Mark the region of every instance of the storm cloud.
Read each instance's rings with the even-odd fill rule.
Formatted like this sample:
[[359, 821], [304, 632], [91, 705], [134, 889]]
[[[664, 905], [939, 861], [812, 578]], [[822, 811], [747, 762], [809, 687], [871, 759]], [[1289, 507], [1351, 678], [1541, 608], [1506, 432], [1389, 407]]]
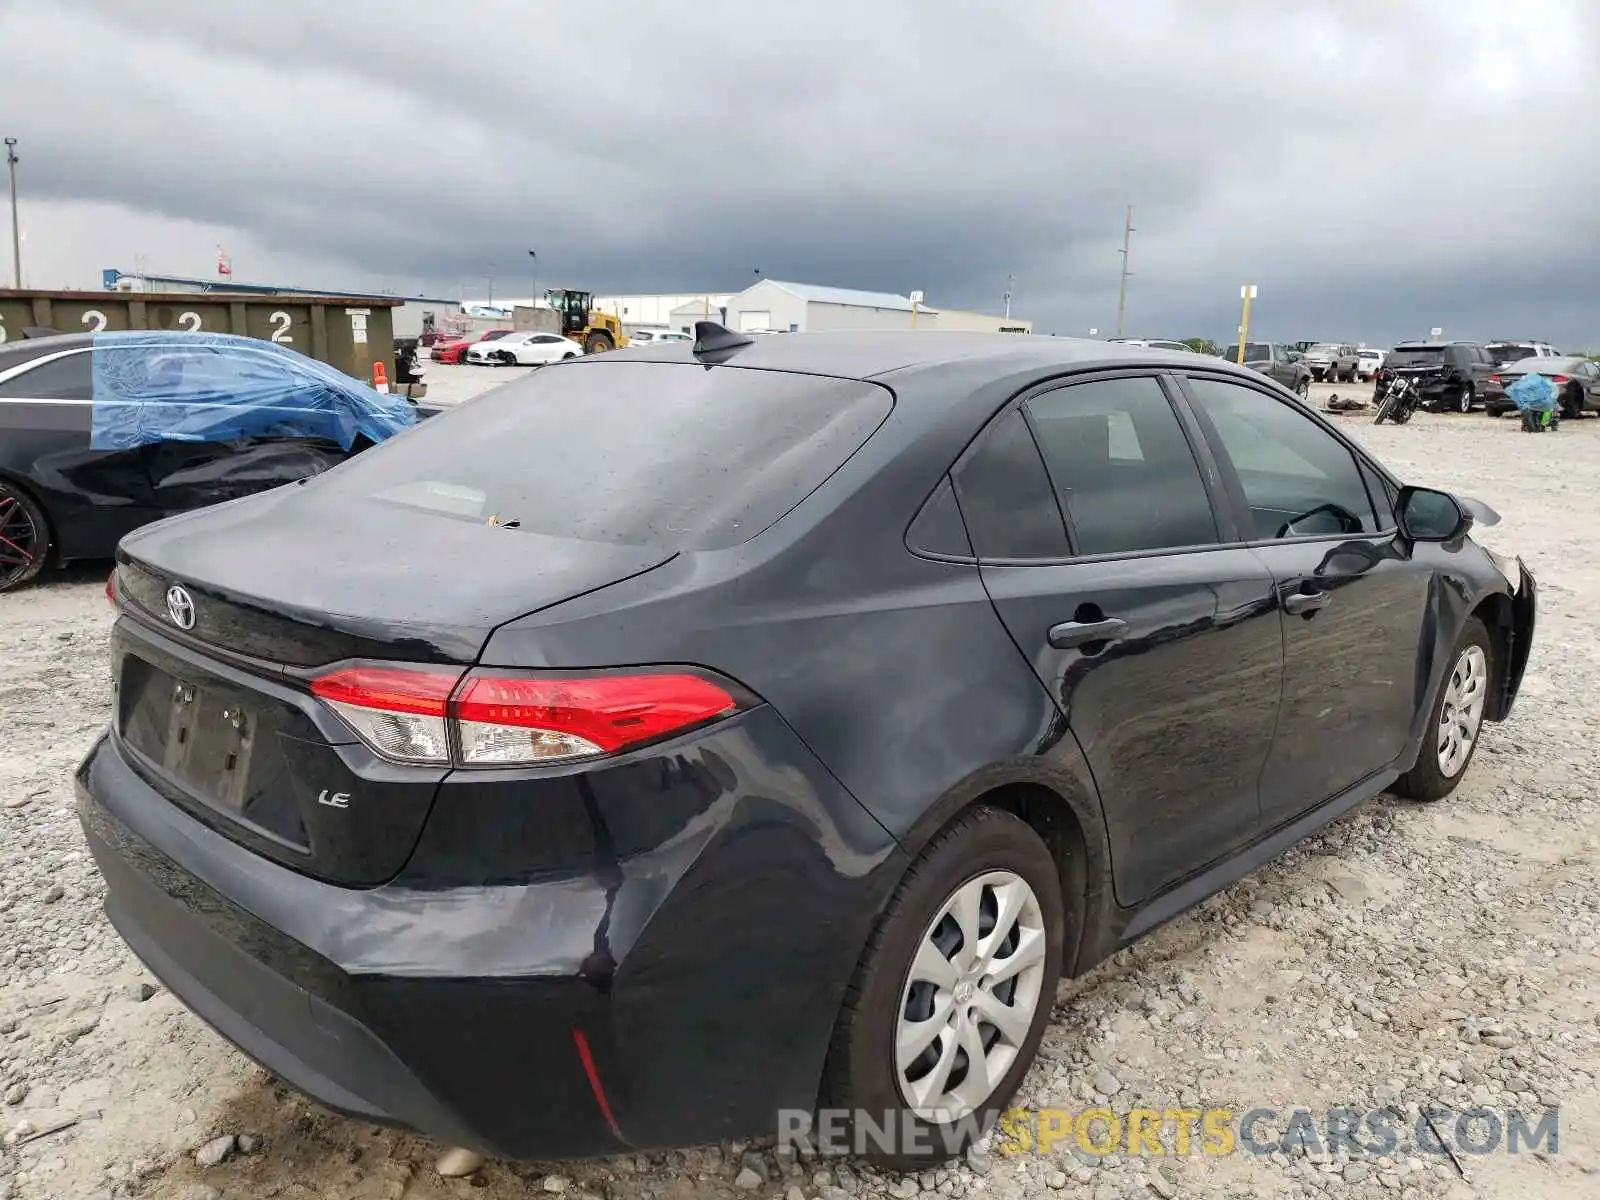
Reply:
[[1016, 310], [1044, 332], [1109, 334], [1115, 313], [1124, 204], [1135, 204], [1127, 333], [1230, 337], [1242, 282], [1260, 286], [1252, 333], [1266, 338], [1339, 337], [1381, 343], [1442, 326], [1451, 337], [1535, 336], [1600, 351], [1600, 223], [1591, 200], [1600, 182], [1592, 128], [1600, 109], [1600, 8], [1590, 0], [1545, 0], [1514, 7], [1487, 0], [1205, 0], [992, 0], [611, 3], [592, 8], [510, 1], [142, 0], [0, 0], [0, 131], [18, 138], [28, 285], [96, 287], [102, 266], [210, 276], [217, 243], [232, 253], [236, 278], [312, 286], [527, 295], [535, 247], [540, 281], [610, 292], [737, 290], [761, 275], [875, 290], [924, 290], [930, 304], [996, 310], [1013, 273]]

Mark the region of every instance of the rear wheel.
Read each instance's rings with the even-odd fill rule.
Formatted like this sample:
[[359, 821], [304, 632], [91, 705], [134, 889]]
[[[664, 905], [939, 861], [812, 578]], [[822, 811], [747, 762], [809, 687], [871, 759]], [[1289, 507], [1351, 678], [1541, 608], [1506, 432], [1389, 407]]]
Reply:
[[[903, 1166], [949, 1159], [991, 1127], [1026, 1075], [1049, 1017], [1060, 969], [1063, 910], [1059, 869], [1049, 850], [1030, 826], [1008, 812], [982, 806], [963, 814], [933, 840], [907, 872], [869, 940], [842, 1007], [827, 1062], [824, 1104], [847, 1111], [850, 1128], [866, 1120], [865, 1146], [877, 1161]], [[916, 1140], [875, 1147], [874, 1129], [905, 1131], [910, 1124]]]
[[1468, 413], [1472, 410], [1474, 399], [1474, 392], [1471, 384], [1464, 384], [1461, 389], [1457, 398], [1458, 410], [1462, 413]]
[[0, 592], [28, 582], [37, 576], [47, 560], [51, 548], [48, 523], [43, 512], [29, 495], [14, 486], [0, 482]]
[[589, 334], [585, 341], [584, 350], [585, 354], [595, 354], [607, 352], [615, 348], [615, 343], [608, 333], [597, 331]]
[[1438, 800], [1451, 793], [1464, 775], [1476, 749], [1492, 677], [1493, 651], [1488, 632], [1479, 617], [1469, 617], [1452, 653], [1451, 666], [1434, 701], [1417, 764], [1399, 780], [1394, 790], [1402, 796], [1423, 801]]
[[1309, 377], [1302, 377], [1295, 386], [1294, 390], [1296, 394], [1303, 398], [1309, 397], [1309, 394], [1311, 381]]
[[1377, 412], [1374, 419], [1374, 424], [1382, 424], [1389, 416], [1394, 407], [1394, 402], [1392, 397], [1386, 396], [1379, 404]]

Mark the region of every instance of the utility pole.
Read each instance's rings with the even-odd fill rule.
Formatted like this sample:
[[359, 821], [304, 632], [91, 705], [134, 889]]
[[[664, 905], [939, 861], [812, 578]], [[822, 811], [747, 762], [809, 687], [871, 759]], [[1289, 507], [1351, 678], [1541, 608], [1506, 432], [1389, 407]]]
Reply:
[[15, 286], [18, 290], [23, 287], [20, 247], [20, 225], [16, 184], [16, 165], [19, 159], [15, 151], [17, 139], [13, 137], [6, 137], [3, 142], [6, 148], [10, 187], [10, 201], [11, 205]]
[[538, 296], [537, 287], [537, 252], [530, 248], [528, 252], [532, 261], [532, 284], [533, 290], [530, 302], [530, 306], [536, 309]]
[[1004, 296], [1004, 316], [1008, 321], [1011, 317], [1011, 308], [1014, 284], [1014, 274], [1008, 274], [1008, 278], [1006, 290]]
[[1132, 219], [1133, 205], [1129, 204], [1126, 211], [1124, 241], [1121, 252], [1122, 264], [1116, 322], [1116, 337], [1122, 337], [1124, 332], [1124, 319], [1126, 288], [1126, 283], [1129, 276], [1129, 249], [1133, 228]]
[[1246, 360], [1246, 355], [1249, 320], [1251, 303], [1258, 293], [1257, 285], [1249, 284], [1241, 286], [1242, 314], [1239, 329], [1239, 340], [1236, 360], [1239, 365], [1243, 365]]

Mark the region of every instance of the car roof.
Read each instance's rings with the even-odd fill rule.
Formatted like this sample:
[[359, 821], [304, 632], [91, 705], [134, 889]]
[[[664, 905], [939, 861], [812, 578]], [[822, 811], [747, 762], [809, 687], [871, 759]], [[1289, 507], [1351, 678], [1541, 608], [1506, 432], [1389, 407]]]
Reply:
[[72, 333], [21, 339], [0, 344], [0, 369], [11, 367], [38, 357], [65, 350], [91, 346], [96, 335], [89, 333]]
[[[1111, 367], [1138, 362], [1193, 366], [1195, 354], [1098, 340], [1037, 335], [942, 331], [891, 330], [829, 333], [802, 333], [757, 337], [720, 360], [744, 368], [786, 371], [867, 380], [898, 372], [968, 363], [990, 365], [997, 374], [1040, 368], [1081, 368], [1099, 365]], [[695, 362], [691, 345], [680, 344], [629, 348], [604, 356], [668, 362]], [[1248, 372], [1250, 378], [1259, 379], [1258, 373]]]

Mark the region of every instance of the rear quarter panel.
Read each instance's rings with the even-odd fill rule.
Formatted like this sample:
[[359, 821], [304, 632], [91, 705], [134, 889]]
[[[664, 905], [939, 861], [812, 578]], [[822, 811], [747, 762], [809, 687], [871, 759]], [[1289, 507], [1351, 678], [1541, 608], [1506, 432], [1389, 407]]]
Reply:
[[[983, 421], [915, 416], [915, 397], [902, 395], [886, 427], [802, 505], [752, 542], [721, 552], [685, 555], [650, 573], [500, 627], [489, 639], [481, 660], [492, 665], [567, 667], [682, 662], [722, 670], [769, 702], [859, 803], [912, 855], [960, 808], [987, 789], [1020, 782], [1040, 782], [1073, 806], [1095, 861], [1105, 863], [1103, 816], [1082, 755], [1053, 702], [998, 619], [975, 564], [917, 557], [906, 546], [907, 527]], [[941, 385], [979, 394], [972, 405], [986, 417], [1038, 376], [994, 380], [993, 368], [951, 367], [941, 376]], [[864, 940], [872, 915], [851, 934]]]

